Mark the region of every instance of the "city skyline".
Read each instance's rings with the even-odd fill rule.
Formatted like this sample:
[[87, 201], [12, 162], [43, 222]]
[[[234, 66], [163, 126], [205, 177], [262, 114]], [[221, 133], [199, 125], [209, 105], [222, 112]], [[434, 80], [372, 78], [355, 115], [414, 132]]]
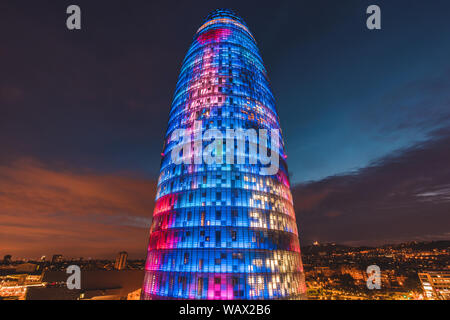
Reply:
[[[1, 3], [0, 29], [7, 30], [0, 54], [0, 66], [6, 76], [0, 80], [0, 229], [1, 255], [28, 257], [51, 256], [56, 253], [76, 257], [111, 257], [124, 250], [134, 257], [144, 257], [154, 203], [163, 137], [176, 80], [183, 57], [200, 21], [211, 11], [225, 5], [211, 1], [181, 2], [176, 5], [138, 1], [128, 4], [111, 1], [107, 9], [99, 3], [78, 1], [83, 13], [83, 28], [78, 32], [65, 29], [66, 3], [42, 1], [24, 6], [12, 1]], [[383, 17], [383, 30], [369, 31], [365, 26], [367, 1], [349, 1], [344, 4], [327, 1], [269, 2], [250, 2], [229, 1], [226, 5], [245, 18], [256, 38], [270, 77], [285, 138], [300, 243], [324, 242], [376, 245], [409, 241], [449, 239], [450, 179], [450, 116], [449, 112], [450, 44], [442, 35], [450, 31], [446, 13], [450, 8], [447, 2], [425, 3], [402, 1], [380, 3]]]
[[[350, 249], [372, 249], [388, 247], [392, 247], [410, 244], [423, 244], [446, 243], [450, 241], [450, 240], [436, 240], [432, 241], [411, 241], [399, 243], [388, 243], [378, 246], [368, 246], [364, 245], [360, 246], [356, 246], [346, 245], [334, 242], [327, 242], [323, 243], [315, 242], [307, 244], [301, 246], [301, 248], [322, 247], [327, 247], [332, 246], [342, 247]], [[119, 254], [123, 251], [117, 251], [113, 252], [109, 255], [99, 256], [78, 256], [76, 255], [72, 256], [70, 255], [66, 256], [62, 254], [57, 254], [61, 256], [63, 261], [85, 261], [92, 261], [101, 260], [110, 261], [114, 262]], [[51, 261], [54, 254], [47, 256], [48, 255], [26, 256], [20, 256], [14, 255], [14, 252], [10, 252], [0, 256], [0, 262], [6, 256], [11, 256], [11, 262], [24, 262], [28, 261], [33, 262], [37, 262], [41, 261], [42, 257], [45, 257], [47, 262]], [[146, 261], [146, 252], [141, 256], [137, 255], [133, 256], [128, 260], [139, 261]]]
[[[366, 247], [355, 248], [332, 244], [316, 244], [302, 247], [307, 289], [308, 300], [433, 300], [448, 299], [449, 259], [450, 241], [408, 243], [374, 248]], [[53, 300], [98, 299], [116, 300], [120, 299], [139, 300], [142, 283], [144, 276], [145, 260], [127, 260], [119, 272], [116, 265], [127, 252], [119, 252], [116, 259], [107, 260], [67, 259], [56, 254], [53, 259], [33, 261], [17, 261], [7, 256], [0, 260], [0, 299], [39, 300], [44, 298]], [[82, 290], [65, 290], [68, 266], [78, 265], [82, 271]], [[366, 284], [369, 274], [366, 267], [375, 264], [381, 269], [381, 288], [376, 290], [369, 289]]]

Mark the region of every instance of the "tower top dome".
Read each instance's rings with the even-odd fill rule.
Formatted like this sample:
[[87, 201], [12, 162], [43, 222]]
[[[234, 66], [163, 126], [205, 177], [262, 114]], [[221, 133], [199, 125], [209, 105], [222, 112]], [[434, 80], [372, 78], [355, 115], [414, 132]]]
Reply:
[[245, 22], [242, 18], [238, 16], [236, 12], [230, 9], [217, 9], [208, 14], [202, 25], [198, 30], [196, 36], [211, 29], [232, 26], [243, 30], [250, 35], [251, 38], [256, 42], [253, 36]]
[[234, 10], [230, 9], [223, 8], [219, 8], [209, 13], [204, 22], [208, 22], [208, 21], [220, 18], [229, 18], [240, 22], [241, 23], [245, 24], [245, 23], [242, 18], [240, 18]]

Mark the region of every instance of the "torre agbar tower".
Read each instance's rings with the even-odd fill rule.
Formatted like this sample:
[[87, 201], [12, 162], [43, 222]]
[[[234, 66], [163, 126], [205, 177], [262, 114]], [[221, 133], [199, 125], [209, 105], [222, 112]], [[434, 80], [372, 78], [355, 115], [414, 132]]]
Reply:
[[[195, 130], [219, 129], [225, 136], [226, 129], [268, 129], [280, 129], [274, 98], [270, 88], [268, 78], [254, 38], [243, 20], [230, 10], [216, 10], [210, 14], [195, 35], [193, 42], [183, 62], [171, 108], [163, 152], [155, 206], [150, 234], [142, 299], [303, 299], [306, 291], [295, 216], [287, 171], [283, 142], [279, 143], [279, 169], [274, 175], [262, 175], [262, 163], [249, 164], [249, 160], [242, 164], [215, 163], [211, 164], [176, 164], [171, 155], [177, 142], [171, 137], [175, 129], [183, 129], [193, 134]], [[223, 145], [223, 152], [231, 146]], [[247, 158], [250, 149], [246, 144]]]

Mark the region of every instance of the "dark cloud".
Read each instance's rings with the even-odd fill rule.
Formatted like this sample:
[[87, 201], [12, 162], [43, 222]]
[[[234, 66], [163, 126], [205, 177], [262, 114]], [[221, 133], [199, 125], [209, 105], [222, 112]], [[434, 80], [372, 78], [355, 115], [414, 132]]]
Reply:
[[[442, 73], [408, 82], [385, 95], [381, 100], [379, 108], [372, 108], [373, 111], [368, 113], [367, 122], [373, 122], [376, 118], [383, 125], [382, 130], [386, 132], [393, 133], [404, 130], [414, 130], [428, 133], [436, 130], [436, 128], [442, 128], [450, 125], [450, 69], [445, 69]], [[378, 111], [383, 110], [382, 114]], [[387, 118], [386, 119], [386, 115], [391, 115]], [[377, 111], [380, 114], [376, 115]]]
[[131, 173], [103, 174], [95, 173], [89, 170], [54, 169], [34, 160], [22, 159], [12, 163], [0, 165], [0, 234], [1, 251], [5, 254], [10, 252], [16, 256], [36, 256], [42, 254], [50, 255], [57, 252], [73, 256], [102, 256], [114, 254], [117, 250], [124, 249], [140, 257], [144, 257], [147, 236], [154, 204], [156, 181], [144, 179]]
[[401, 150], [375, 162], [370, 166], [354, 173], [329, 177], [320, 181], [297, 185], [293, 190], [294, 202], [302, 240], [306, 243], [316, 240], [324, 242], [335, 242], [351, 244], [379, 244], [390, 242], [417, 240], [446, 239], [450, 238], [450, 165], [450, 129], [443, 129], [433, 133], [433, 139], [405, 150]]

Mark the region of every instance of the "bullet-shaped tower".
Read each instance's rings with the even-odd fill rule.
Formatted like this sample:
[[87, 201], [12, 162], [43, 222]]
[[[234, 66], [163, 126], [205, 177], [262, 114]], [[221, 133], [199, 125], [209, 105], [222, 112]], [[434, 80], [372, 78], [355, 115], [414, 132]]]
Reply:
[[[204, 161], [176, 161], [173, 154], [179, 139], [173, 134], [179, 129], [195, 138], [198, 132], [215, 129], [223, 133], [224, 140], [228, 130], [253, 130], [257, 133], [262, 129], [272, 132], [280, 129], [274, 98], [270, 88], [268, 77], [255, 40], [244, 21], [231, 10], [220, 9], [211, 13], [197, 32], [183, 62], [172, 104], [167, 132], [165, 138], [155, 206], [151, 228], [142, 294], [142, 299], [301, 299], [305, 297], [305, 284], [296, 223], [282, 138], [278, 144], [269, 143], [269, 152], [277, 157], [277, 170], [268, 174], [263, 169], [269, 165], [249, 160], [255, 155], [250, 143], [250, 136], [237, 136], [235, 145], [226, 140], [215, 155], [236, 151], [232, 161], [208, 163]], [[237, 161], [239, 137], [243, 139], [246, 148], [240, 150], [246, 158], [245, 163]], [[212, 142], [201, 141], [199, 145], [203, 147]], [[196, 141], [193, 137], [192, 149], [194, 154]]]

